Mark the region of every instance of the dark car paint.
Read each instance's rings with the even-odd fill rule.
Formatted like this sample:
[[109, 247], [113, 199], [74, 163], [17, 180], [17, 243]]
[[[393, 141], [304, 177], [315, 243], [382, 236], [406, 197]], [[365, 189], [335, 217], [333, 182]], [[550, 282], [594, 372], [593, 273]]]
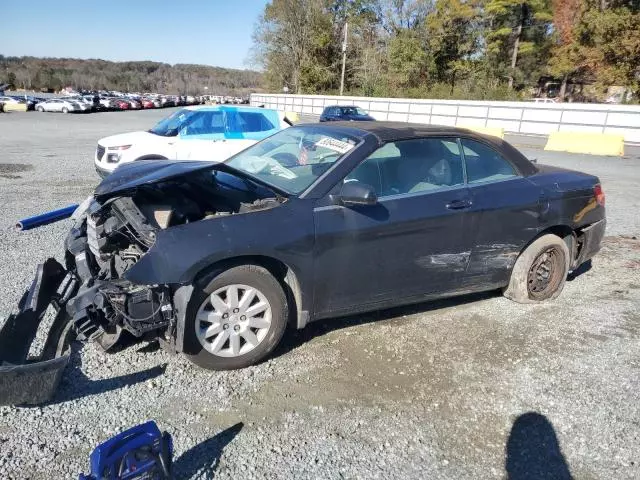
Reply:
[[[291, 196], [278, 206], [264, 210], [209, 219], [158, 231], [155, 245], [124, 275], [130, 282], [147, 285], [164, 284], [189, 285], [202, 273], [223, 262], [277, 260], [290, 269], [299, 287], [297, 309], [313, 319], [396, 305], [419, 300], [506, 286], [517, 255], [541, 232], [557, 227], [577, 231], [588, 226], [580, 261], [595, 254], [604, 230], [604, 207], [596, 204], [593, 189], [598, 177], [576, 172], [531, 164], [522, 154], [502, 141], [461, 129], [377, 122], [356, 125], [352, 122], [327, 124], [326, 129], [357, 132], [363, 141], [299, 196]], [[521, 176], [497, 182], [462, 186], [426, 193], [385, 197], [373, 206], [346, 207], [339, 204], [338, 196], [342, 178], [380, 145], [395, 139], [421, 138], [425, 136], [470, 138], [490, 145], [511, 162]], [[226, 168], [198, 162], [150, 162], [140, 162], [136, 170], [140, 175], [136, 180], [133, 170], [118, 170], [100, 185], [96, 193], [106, 198], [149, 183], [157, 182], [206, 168]], [[452, 210], [447, 206], [457, 200], [468, 202], [468, 208]]]

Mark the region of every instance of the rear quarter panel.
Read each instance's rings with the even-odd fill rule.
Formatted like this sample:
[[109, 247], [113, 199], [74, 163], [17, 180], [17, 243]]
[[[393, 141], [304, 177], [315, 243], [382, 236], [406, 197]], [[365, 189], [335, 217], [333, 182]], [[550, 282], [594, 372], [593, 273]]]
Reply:
[[529, 177], [530, 181], [541, 188], [542, 194], [542, 205], [541, 228], [546, 228], [557, 225], [565, 225], [575, 229], [595, 223], [605, 218], [605, 208], [597, 203], [594, 192], [594, 186], [600, 183], [599, 177], [580, 172], [542, 165], [539, 173]]

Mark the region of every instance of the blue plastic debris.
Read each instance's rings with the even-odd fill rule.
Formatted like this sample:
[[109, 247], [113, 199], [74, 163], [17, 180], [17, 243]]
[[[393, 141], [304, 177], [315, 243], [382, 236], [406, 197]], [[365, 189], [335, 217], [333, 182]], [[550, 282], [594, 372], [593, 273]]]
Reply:
[[90, 475], [80, 474], [79, 480], [172, 480], [172, 467], [173, 445], [171, 436], [166, 432], [161, 432], [154, 421], [149, 421], [119, 434], [97, 446], [90, 456]]

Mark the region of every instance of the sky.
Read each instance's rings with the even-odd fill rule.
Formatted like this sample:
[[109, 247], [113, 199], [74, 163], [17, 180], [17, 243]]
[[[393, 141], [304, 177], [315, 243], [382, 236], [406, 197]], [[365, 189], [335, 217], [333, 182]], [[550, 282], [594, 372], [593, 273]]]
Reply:
[[7, 56], [31, 56], [85, 58], [97, 58], [114, 61], [149, 60], [173, 64], [180, 63], [202, 64], [232, 68], [257, 68], [247, 62], [251, 45], [253, 28], [268, 0], [107, 0], [29, 0], [25, 2], [0, 0], [0, 16], [3, 20], [0, 30], [0, 54]]

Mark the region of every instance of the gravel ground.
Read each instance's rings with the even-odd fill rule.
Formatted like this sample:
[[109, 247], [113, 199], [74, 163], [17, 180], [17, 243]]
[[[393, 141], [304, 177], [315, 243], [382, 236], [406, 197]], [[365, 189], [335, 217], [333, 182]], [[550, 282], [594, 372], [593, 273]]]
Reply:
[[[0, 479], [77, 478], [77, 473], [88, 468], [88, 455], [97, 443], [134, 424], [153, 418], [175, 437], [177, 478], [420, 478], [441, 479], [530, 478], [625, 479], [640, 478], [640, 407], [637, 396], [640, 385], [640, 192], [640, 154], [632, 150], [626, 158], [591, 157], [542, 152], [533, 141], [520, 137], [514, 140], [526, 154], [542, 162], [596, 173], [603, 182], [608, 204], [608, 236], [591, 269], [571, 279], [558, 301], [541, 305], [517, 305], [492, 292], [314, 324], [301, 332], [290, 332], [275, 356], [263, 364], [239, 371], [209, 372], [197, 368], [180, 356], [172, 356], [150, 345], [136, 345], [111, 356], [88, 344], [74, 357], [51, 404], [34, 408], [0, 407]], [[22, 234], [10, 230], [16, 219], [83, 200], [98, 182], [91, 159], [98, 137], [148, 127], [168, 112], [147, 111], [88, 115], [24, 114], [0, 115], [0, 204], [5, 213], [0, 222], [0, 317], [8, 314], [31, 279], [37, 264], [52, 254], [61, 257], [66, 221]]]

